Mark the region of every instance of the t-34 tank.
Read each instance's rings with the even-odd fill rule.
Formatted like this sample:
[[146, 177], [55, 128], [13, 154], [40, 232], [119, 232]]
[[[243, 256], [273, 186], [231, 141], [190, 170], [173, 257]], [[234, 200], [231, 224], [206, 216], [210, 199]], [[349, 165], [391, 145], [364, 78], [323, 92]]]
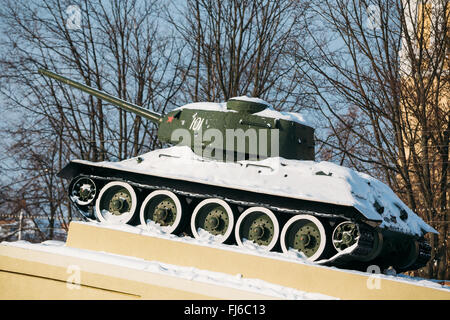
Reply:
[[370, 265], [376, 265], [382, 269], [392, 265], [397, 271], [413, 270], [424, 266], [430, 258], [430, 247], [423, 237], [426, 233], [435, 231], [405, 205], [388, 186], [370, 176], [327, 162], [314, 162], [314, 129], [307, 124], [299, 114], [276, 112], [264, 101], [256, 98], [240, 97], [233, 98], [224, 103], [193, 103], [177, 108], [165, 115], [153, 112], [49, 71], [39, 69], [40, 73], [79, 89], [158, 124], [158, 138], [162, 141], [176, 146], [161, 149], [119, 162], [93, 162], [73, 159], [58, 175], [71, 181], [68, 192], [72, 202], [85, 217], [106, 223], [140, 225], [158, 225], [167, 232], [199, 238], [206, 234], [219, 243], [243, 246], [250, 242], [268, 250], [280, 251], [286, 255], [299, 254], [311, 261], [328, 265], [364, 270]]

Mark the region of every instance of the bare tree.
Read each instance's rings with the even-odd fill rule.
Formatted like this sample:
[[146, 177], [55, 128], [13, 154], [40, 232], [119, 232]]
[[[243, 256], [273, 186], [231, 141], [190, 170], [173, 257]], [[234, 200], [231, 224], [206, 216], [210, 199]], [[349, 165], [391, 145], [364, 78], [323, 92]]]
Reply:
[[306, 96], [298, 80], [302, 76], [294, 66], [291, 54], [293, 39], [299, 40], [304, 36], [299, 25], [309, 2], [261, 0], [251, 1], [187, 0], [185, 6], [173, 6], [167, 14], [168, 20], [176, 31], [186, 50], [186, 55], [190, 57], [183, 69], [186, 79], [183, 91], [187, 101], [225, 101], [234, 96], [245, 95], [262, 98], [273, 103], [276, 108], [296, 111], [304, 107]]
[[[315, 5], [312, 9], [316, 14], [316, 22], [308, 25], [308, 33], [317, 48], [312, 52], [304, 48], [297, 59], [302, 62], [306, 60], [310, 68], [308, 85], [315, 94], [324, 121], [322, 126], [330, 128], [321, 138], [323, 156], [375, 175], [383, 180], [401, 196], [409, 206], [440, 232], [439, 236], [434, 235], [430, 238], [433, 249], [432, 259], [427, 268], [421, 271], [421, 275], [443, 279], [449, 277], [448, 218], [448, 178], [450, 121], [449, 94], [449, 2], [444, 0], [427, 1], [393, 0], [328, 0]], [[303, 43], [297, 43], [300, 49]]]
[[[9, 201], [20, 200], [25, 191], [30, 216], [43, 215], [50, 229], [54, 228], [57, 221], [64, 229], [72, 218], [72, 212], [64, 194], [65, 182], [55, 177], [56, 173], [72, 158], [88, 159], [94, 161], [124, 159], [152, 149], [159, 144], [153, 124], [133, 115], [127, 114], [97, 99], [37, 74], [38, 67], [47, 68], [155, 111], [164, 112], [169, 106], [181, 83], [176, 64], [181, 58], [180, 52], [169, 34], [158, 29], [160, 6], [158, 1], [145, 1], [127, 0], [108, 3], [83, 0], [77, 1], [45, 0], [27, 2], [5, 1], [0, 9], [2, 36], [0, 66], [0, 93], [6, 108], [19, 114], [2, 123], [4, 148], [13, 161], [8, 161], [8, 172], [17, 172], [10, 179], [14, 187], [9, 197]], [[50, 230], [47, 237], [54, 237]]]

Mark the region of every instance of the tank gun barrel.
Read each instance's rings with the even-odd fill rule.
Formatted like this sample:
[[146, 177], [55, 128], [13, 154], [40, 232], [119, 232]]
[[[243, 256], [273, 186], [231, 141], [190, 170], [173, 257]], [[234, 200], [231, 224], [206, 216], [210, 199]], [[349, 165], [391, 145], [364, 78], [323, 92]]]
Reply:
[[65, 77], [45, 69], [38, 69], [39, 73], [46, 76], [69, 85], [96, 97], [108, 102], [125, 110], [147, 119], [156, 123], [160, 123], [164, 117], [161, 114], [154, 112], [148, 110], [137, 105], [113, 96], [105, 92], [96, 89]]

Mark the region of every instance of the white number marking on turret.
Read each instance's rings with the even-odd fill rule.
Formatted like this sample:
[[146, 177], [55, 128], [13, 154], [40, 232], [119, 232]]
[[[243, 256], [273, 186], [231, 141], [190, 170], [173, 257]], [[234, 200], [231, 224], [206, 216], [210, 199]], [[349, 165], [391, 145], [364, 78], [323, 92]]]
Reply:
[[189, 129], [196, 131], [197, 131], [201, 128], [204, 121], [204, 118], [200, 117], [194, 117], [193, 121], [192, 121], [190, 126]]

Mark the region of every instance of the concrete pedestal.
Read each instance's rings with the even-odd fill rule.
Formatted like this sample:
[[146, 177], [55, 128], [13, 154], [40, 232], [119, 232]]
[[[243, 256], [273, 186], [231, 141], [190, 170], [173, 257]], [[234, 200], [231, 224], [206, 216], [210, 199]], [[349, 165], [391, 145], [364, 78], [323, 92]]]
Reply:
[[381, 275], [373, 275], [308, 264], [298, 261], [285, 259], [275, 256], [263, 256], [239, 251], [225, 245], [216, 247], [206, 246], [194, 241], [185, 241], [155, 236], [136, 231], [120, 229], [92, 224], [71, 222], [66, 245], [58, 249], [46, 250], [42, 246], [35, 250], [32, 245], [24, 246], [9, 244], [0, 244], [0, 299], [273, 299], [274, 296], [222, 283], [207, 282], [197, 279], [187, 279], [175, 274], [155, 272], [145, 264], [154, 261], [166, 264], [216, 272], [234, 277], [239, 274], [244, 279], [259, 279], [265, 282], [310, 293], [317, 293], [342, 299], [450, 299], [450, 290], [424, 285], [418, 281], [407, 280]]

